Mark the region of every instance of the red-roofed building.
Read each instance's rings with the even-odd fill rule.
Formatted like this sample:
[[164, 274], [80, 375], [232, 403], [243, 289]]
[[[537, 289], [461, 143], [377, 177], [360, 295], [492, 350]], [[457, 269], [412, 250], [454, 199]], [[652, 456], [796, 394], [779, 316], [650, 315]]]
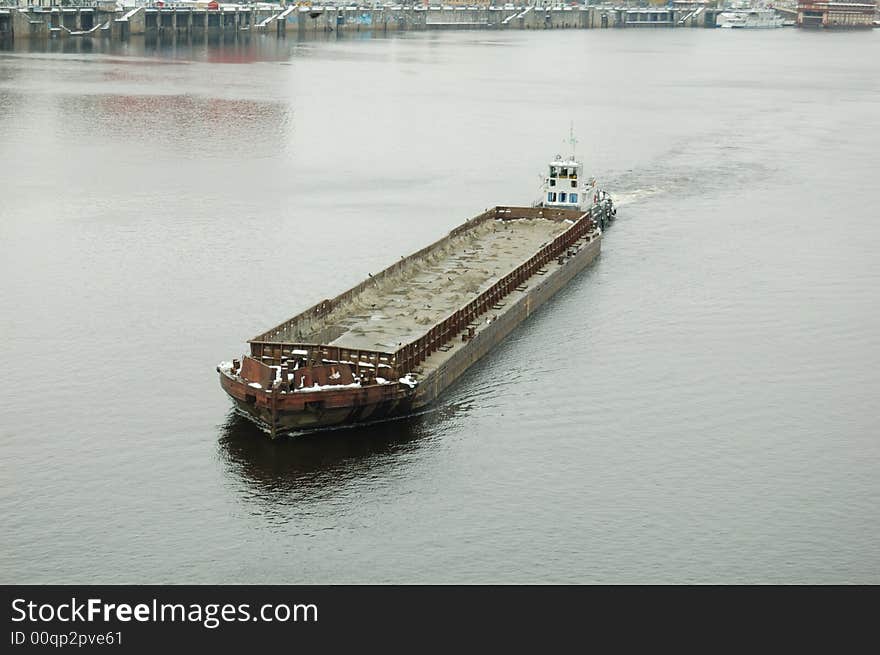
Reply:
[[797, 27], [812, 28], [852, 29], [873, 28], [877, 6], [876, 1], [846, 2], [807, 0], [799, 0], [797, 14]]

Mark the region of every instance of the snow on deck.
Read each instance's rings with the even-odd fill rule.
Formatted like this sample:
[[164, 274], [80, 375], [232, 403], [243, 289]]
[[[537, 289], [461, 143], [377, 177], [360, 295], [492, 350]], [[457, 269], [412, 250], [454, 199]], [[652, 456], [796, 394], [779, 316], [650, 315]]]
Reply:
[[347, 348], [386, 351], [393, 351], [401, 345], [419, 338], [432, 326], [459, 309], [502, 277], [535, 254], [542, 246], [570, 227], [570, 223], [541, 219], [519, 219], [511, 221], [487, 220], [462, 234], [451, 238], [440, 247], [411, 265], [379, 281], [376, 286], [370, 286], [332, 311], [314, 326], [314, 336], [328, 329], [338, 336], [329, 344]]

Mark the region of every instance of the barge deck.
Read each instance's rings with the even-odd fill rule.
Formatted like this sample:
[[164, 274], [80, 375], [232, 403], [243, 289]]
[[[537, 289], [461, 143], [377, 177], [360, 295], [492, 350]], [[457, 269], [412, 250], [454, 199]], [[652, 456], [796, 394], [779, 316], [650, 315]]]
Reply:
[[251, 354], [217, 366], [221, 384], [241, 412], [272, 435], [384, 419], [409, 413], [429, 403], [599, 254], [602, 234], [592, 210], [539, 207], [496, 207], [459, 226], [442, 239], [405, 258], [335, 298], [325, 300], [249, 341]]
[[484, 221], [465, 231], [450, 238], [422, 257], [412, 259], [404, 266], [377, 280], [375, 284], [359, 290], [315, 322], [295, 329], [287, 328], [276, 340], [321, 343], [352, 349], [393, 350], [420, 337], [429, 328], [460, 308], [565, 230], [570, 224], [538, 218], [512, 221]]

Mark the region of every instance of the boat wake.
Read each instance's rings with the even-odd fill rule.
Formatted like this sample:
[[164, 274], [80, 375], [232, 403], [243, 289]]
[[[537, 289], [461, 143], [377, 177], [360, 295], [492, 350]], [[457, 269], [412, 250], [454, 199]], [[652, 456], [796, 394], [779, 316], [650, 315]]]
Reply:
[[723, 187], [729, 190], [747, 187], [773, 175], [777, 171], [758, 160], [760, 151], [771, 146], [766, 143], [756, 143], [747, 136], [710, 133], [691, 137], [640, 167], [624, 171], [612, 172], [603, 176], [615, 204], [619, 207], [631, 206], [664, 195], [673, 195], [679, 198], [698, 196], [717, 191], [720, 179], [724, 181]]
[[616, 206], [621, 207], [636, 203], [656, 195], [664, 193], [664, 190], [655, 186], [644, 188], [638, 188], [631, 191], [612, 192], [611, 195], [613, 201]]

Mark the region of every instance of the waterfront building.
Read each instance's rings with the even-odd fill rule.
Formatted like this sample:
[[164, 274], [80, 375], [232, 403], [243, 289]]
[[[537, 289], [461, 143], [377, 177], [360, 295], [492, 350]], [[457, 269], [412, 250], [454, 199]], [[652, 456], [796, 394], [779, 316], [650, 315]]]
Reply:
[[797, 11], [797, 26], [805, 28], [825, 28], [848, 29], [872, 28], [877, 10], [877, 0], [862, 0], [858, 2], [847, 2], [804, 0], [799, 0]]

